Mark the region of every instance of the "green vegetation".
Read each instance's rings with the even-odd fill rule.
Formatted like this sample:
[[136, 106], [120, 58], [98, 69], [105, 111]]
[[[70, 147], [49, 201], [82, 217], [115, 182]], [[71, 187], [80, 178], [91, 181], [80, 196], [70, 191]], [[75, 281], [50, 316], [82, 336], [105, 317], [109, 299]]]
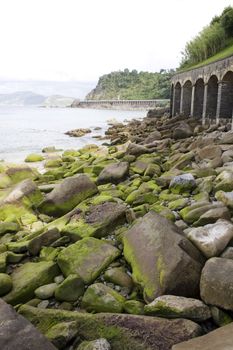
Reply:
[[145, 72], [137, 72], [137, 70], [128, 71], [130, 69], [126, 69], [123, 71], [119, 71], [104, 75], [100, 77], [97, 85], [95, 89], [90, 92], [86, 97], [88, 99], [94, 99], [98, 100], [111, 99], [141, 100], [154, 99], [166, 99], [170, 97], [170, 79], [175, 70], [161, 70], [158, 74], [158, 72], [153, 73]]
[[216, 16], [212, 19], [211, 23], [207, 26], [192, 40], [186, 44], [185, 50], [182, 54], [183, 56], [180, 68], [185, 69], [192, 67], [192, 68], [200, 66], [228, 56], [233, 53], [233, 7], [229, 6], [230, 7], [225, 8], [220, 16]]

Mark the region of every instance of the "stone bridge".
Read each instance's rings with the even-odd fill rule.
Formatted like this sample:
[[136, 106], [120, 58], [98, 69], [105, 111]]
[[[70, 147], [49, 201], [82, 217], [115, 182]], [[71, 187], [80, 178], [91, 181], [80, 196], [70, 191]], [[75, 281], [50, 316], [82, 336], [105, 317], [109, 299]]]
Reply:
[[180, 114], [203, 119], [202, 120], [204, 124], [207, 119], [214, 120], [218, 123], [220, 119], [231, 119], [233, 111], [233, 55], [224, 59], [216, 61], [199, 68], [189, 70], [175, 74], [172, 78], [171, 95], [171, 117]]

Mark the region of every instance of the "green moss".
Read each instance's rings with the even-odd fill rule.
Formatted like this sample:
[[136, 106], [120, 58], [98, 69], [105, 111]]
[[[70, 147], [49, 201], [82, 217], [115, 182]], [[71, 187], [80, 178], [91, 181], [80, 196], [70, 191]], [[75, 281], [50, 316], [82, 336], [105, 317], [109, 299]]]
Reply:
[[0, 219], [1, 221], [12, 222], [27, 225], [37, 221], [37, 218], [32, 211], [19, 204], [6, 204], [0, 207]]
[[45, 158], [41, 155], [32, 153], [33, 154], [29, 154], [25, 159], [25, 162], [37, 162], [45, 160], [43, 159]]

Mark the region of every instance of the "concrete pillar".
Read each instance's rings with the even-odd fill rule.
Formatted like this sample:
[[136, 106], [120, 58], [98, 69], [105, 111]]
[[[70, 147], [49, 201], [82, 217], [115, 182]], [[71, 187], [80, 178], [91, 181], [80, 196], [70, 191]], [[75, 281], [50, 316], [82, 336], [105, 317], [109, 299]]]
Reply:
[[184, 92], [184, 88], [185, 87], [181, 86], [181, 90], [180, 105], [180, 114], [184, 113], [183, 112], [183, 106]]
[[222, 90], [223, 82], [221, 81], [219, 81], [218, 86], [217, 102], [216, 117], [216, 121], [217, 125], [219, 123], [220, 115], [221, 108], [222, 96]]
[[202, 120], [202, 125], [205, 125], [206, 116], [207, 104], [208, 87], [208, 84], [205, 84], [204, 87], [204, 92], [203, 105]]
[[191, 102], [191, 106], [190, 117], [193, 117], [194, 113], [194, 104], [195, 90], [195, 85], [193, 85], [192, 88]]

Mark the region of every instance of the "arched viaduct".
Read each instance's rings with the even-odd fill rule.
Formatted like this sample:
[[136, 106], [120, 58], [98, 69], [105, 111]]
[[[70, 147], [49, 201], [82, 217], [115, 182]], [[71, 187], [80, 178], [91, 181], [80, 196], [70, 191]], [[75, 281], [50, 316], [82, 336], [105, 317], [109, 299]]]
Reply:
[[220, 119], [231, 119], [233, 111], [233, 56], [231, 56], [226, 58], [204, 66], [199, 68], [189, 70], [175, 74], [172, 78], [171, 95], [171, 116], [181, 114], [202, 119], [203, 123], [205, 123], [206, 119], [214, 120], [218, 123]]

